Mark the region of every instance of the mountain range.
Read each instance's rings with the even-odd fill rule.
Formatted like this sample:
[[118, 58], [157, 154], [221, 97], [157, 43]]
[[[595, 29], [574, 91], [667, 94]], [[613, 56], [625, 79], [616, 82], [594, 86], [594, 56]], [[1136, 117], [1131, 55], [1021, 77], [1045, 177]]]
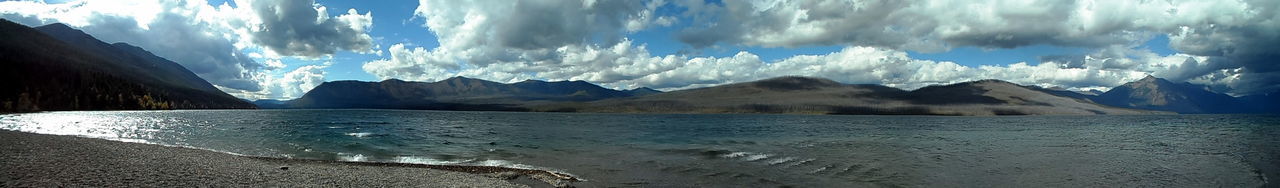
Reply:
[[1017, 115], [1084, 114], [1235, 113], [1276, 113], [1277, 95], [1236, 97], [1214, 92], [1205, 87], [1187, 83], [1174, 83], [1161, 78], [1149, 77], [1120, 86], [1105, 92], [1081, 92], [1021, 85], [999, 80], [984, 80], [926, 87], [909, 91], [880, 85], [864, 84], [845, 84], [822, 78], [787, 76], [742, 83], [667, 92], [643, 88], [631, 90], [612, 90], [582, 81], [549, 82], [532, 80], [508, 84], [462, 77], [456, 77], [436, 82], [412, 82], [393, 79], [379, 82], [345, 81], [325, 82], [300, 98], [289, 101], [259, 100], [257, 104], [266, 108], [364, 108], [570, 112], [655, 113], [779, 113], [834, 114], [924, 115]]
[[609, 89], [581, 81], [544, 82], [532, 80], [508, 84], [462, 77], [456, 77], [436, 82], [413, 82], [390, 80], [380, 82], [336, 81], [322, 84], [300, 98], [290, 101], [258, 101], [259, 106], [297, 108], [382, 108], [405, 109], [578, 112], [700, 113], [798, 113], [821, 114], [906, 114], [929, 115], [1019, 115], [1042, 114], [1144, 114], [1158, 112], [1103, 106], [1086, 100], [1055, 95], [1039, 91], [1034, 88], [996, 80], [987, 80], [939, 86], [932, 86], [910, 91], [879, 85], [855, 85], [839, 83], [828, 79], [804, 77], [782, 77], [750, 82], [695, 89], [665, 92], [644, 88], [623, 91]]
[[224, 93], [195, 74], [176, 63], [157, 56], [138, 47], [123, 43], [107, 44], [85, 33], [62, 24], [53, 24], [32, 28], [5, 20], [0, 21], [0, 46], [0, 56], [5, 67], [0, 73], [0, 96], [3, 106], [0, 112], [21, 112], [55, 110], [129, 110], [154, 109], [256, 108], [253, 104]]
[[931, 86], [910, 91], [879, 85], [851, 85], [820, 78], [788, 76], [735, 84], [670, 92], [637, 97], [609, 99], [596, 101], [533, 106], [532, 111], [613, 112], [677, 113], [779, 113], [834, 114], [909, 115], [1033, 115], [1056, 114], [1146, 114], [1159, 112], [1112, 107], [1096, 104], [1085, 100], [1050, 94], [1032, 88], [998, 80], [984, 80], [945, 85]]
[[[583, 81], [567, 81], [551, 82], [531, 80], [508, 84], [462, 77], [455, 77], [437, 82], [411, 82], [393, 79], [379, 82], [345, 81], [326, 82], [318, 86], [299, 98], [288, 102], [283, 107], [290, 108], [381, 108], [447, 110], [488, 110], [525, 111], [529, 105], [575, 101], [590, 101], [613, 98], [641, 96], [661, 92], [647, 88], [623, 91], [608, 89]], [[270, 101], [256, 101], [261, 105], [276, 107], [281, 105], [272, 105]]]

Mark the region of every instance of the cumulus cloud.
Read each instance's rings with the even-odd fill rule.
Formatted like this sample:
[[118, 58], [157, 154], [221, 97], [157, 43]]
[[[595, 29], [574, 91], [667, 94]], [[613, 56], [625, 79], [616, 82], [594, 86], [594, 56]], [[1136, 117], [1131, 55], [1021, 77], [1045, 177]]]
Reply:
[[677, 22], [676, 18], [669, 16], [665, 16], [657, 15], [656, 10], [657, 9], [667, 4], [667, 2], [662, 0], [655, 0], [645, 3], [646, 8], [626, 20], [625, 27], [626, 31], [630, 32], [634, 32], [657, 26], [670, 26], [676, 22]]
[[541, 0], [519, 1], [468, 1], [422, 0], [415, 11], [415, 15], [425, 19], [425, 27], [437, 36], [441, 46], [428, 52], [421, 61], [431, 61], [426, 64], [456, 64], [465, 61], [469, 63], [483, 66], [487, 64], [520, 61], [555, 61], [555, 50], [563, 46], [593, 43], [610, 44], [619, 42], [628, 28], [643, 28], [645, 24], [628, 24], [646, 22], [653, 17], [652, 10], [656, 5], [647, 6], [640, 1], [594, 1], [590, 0], [576, 1]]
[[372, 53], [372, 38], [365, 32], [372, 24], [372, 13], [360, 14], [356, 9], [349, 9], [346, 14], [334, 17], [328, 17], [326, 7], [316, 5], [313, 0], [289, 0], [281, 1], [259, 0], [246, 2], [238, 0], [238, 4], [248, 6], [238, 8], [251, 9], [257, 16], [247, 20], [248, 26], [243, 28], [248, 28], [254, 43], [265, 47], [280, 55], [291, 56], [317, 57], [332, 54], [339, 50], [347, 50], [365, 53]]
[[763, 62], [754, 54], [743, 52], [731, 57], [719, 58], [694, 58], [684, 62], [682, 66], [636, 79], [621, 81], [623, 85], [638, 86], [657, 86], [661, 88], [680, 88], [697, 87], [791, 75], [824, 77], [845, 83], [881, 84], [906, 89], [913, 89], [930, 85], [944, 84], [985, 79], [1000, 79], [1022, 84], [1035, 85], [1047, 87], [1086, 88], [1110, 87], [1143, 77], [1147, 73], [1140, 71], [1094, 67], [1070, 68], [1053, 62], [1030, 65], [1026, 63], [1015, 63], [1010, 65], [969, 67], [950, 62], [913, 59], [907, 56], [907, 52], [877, 47], [867, 47], [858, 46], [846, 48], [829, 54], [796, 56], [772, 62]]
[[427, 60], [430, 51], [422, 48], [404, 49], [402, 45], [394, 45], [390, 51], [392, 58], [370, 62], [364, 65], [364, 69], [384, 79], [394, 78], [414, 80], [438, 80], [458, 75], [507, 82], [513, 82], [526, 79], [581, 80], [599, 83], [608, 87], [623, 88], [650, 87], [669, 90], [708, 86], [792, 75], [823, 77], [846, 83], [882, 84], [905, 89], [913, 89], [930, 85], [952, 83], [984, 79], [1000, 79], [1022, 84], [1055, 87], [1073, 88], [1077, 90], [1103, 89], [1116, 86], [1151, 74], [1170, 77], [1210, 69], [1207, 57], [1182, 54], [1160, 56], [1145, 50], [1125, 49], [1125, 53], [1135, 54], [1141, 52], [1147, 56], [1110, 57], [1107, 51], [1082, 56], [1081, 62], [1074, 66], [1052, 61], [1038, 64], [1016, 63], [1007, 65], [970, 67], [950, 62], [913, 59], [904, 51], [878, 47], [853, 46], [829, 54], [796, 56], [771, 62], [762, 60], [755, 54], [743, 52], [727, 57], [692, 57], [676, 55], [656, 56], [650, 54], [644, 45], [635, 45], [628, 39], [610, 46], [580, 45], [563, 47], [554, 51], [555, 63], [526, 61], [506, 62], [483, 65], [433, 64]]
[[706, 46], [722, 43], [753, 45], [772, 47], [791, 47], [809, 45], [837, 45], [842, 44], [886, 47], [909, 50], [936, 50], [953, 46], [970, 46], [1006, 48], [1037, 44], [1095, 47], [1126, 43], [1136, 40], [1144, 39], [1152, 33], [1169, 33], [1187, 25], [1242, 24], [1256, 17], [1247, 14], [1268, 3], [1264, 1], [1251, 2], [1229, 1], [1092, 1], [1057, 0], [994, 1], [861, 1], [839, 0], [796, 1], [786, 0], [762, 0], [758, 1], [728, 1], [715, 3], [696, 1], [681, 2], [681, 6], [694, 7], [690, 13], [703, 19], [696, 19], [710, 24], [694, 24], [704, 26], [686, 28], [681, 34], [681, 39], [696, 46]]
[[442, 61], [435, 61], [432, 52], [420, 47], [411, 49], [407, 49], [404, 44], [394, 44], [388, 50], [391, 58], [368, 62], [362, 66], [365, 71], [385, 79], [396, 78], [410, 80], [434, 80], [451, 76], [453, 71], [457, 71], [460, 67], [457, 63]]
[[291, 99], [300, 97], [310, 90], [324, 82], [326, 73], [324, 69], [332, 65], [331, 61], [326, 63], [315, 65], [304, 65], [285, 73], [278, 77], [272, 76], [266, 73], [260, 73], [255, 76], [263, 89], [258, 91], [250, 91], [233, 89], [221, 88], [230, 94], [237, 97], [251, 99]]
[[[1114, 47], [1141, 43], [1156, 35], [1168, 35], [1171, 40], [1170, 47], [1188, 55], [1208, 57], [1190, 62], [1179, 62], [1178, 68], [1187, 70], [1169, 75], [1172, 80], [1228, 84], [1239, 93], [1266, 92], [1255, 87], [1273, 88], [1280, 84], [1271, 79], [1224, 79], [1238, 77], [1275, 77], [1280, 68], [1273, 60], [1280, 57], [1280, 52], [1271, 49], [1271, 45], [1280, 43], [1279, 2], [1263, 0], [1222, 1], [1085, 1], [1063, 0], [989, 1], [871, 1], [819, 0], [813, 1], [763, 0], [759, 1], [730, 1], [718, 2], [684, 1], [676, 3], [689, 9], [699, 23], [684, 29], [677, 35], [680, 40], [695, 47], [706, 47], [721, 44], [772, 47], [787, 47], [827, 45], [871, 46], [924, 52], [945, 51], [953, 47], [970, 46], [985, 48], [1011, 48], [1032, 45], [1047, 45], [1095, 48], [1107, 51]], [[1140, 66], [1170, 66], [1169, 62], [1148, 58], [1138, 58], [1152, 61], [1132, 62], [1139, 64], [1152, 62], [1156, 64]]]
[[[369, 62], [362, 68], [378, 77], [418, 80], [436, 80], [458, 75], [510, 82], [524, 79], [583, 80], [619, 88], [648, 87], [674, 89], [708, 86], [788, 75], [818, 76], [848, 83], [883, 84], [906, 89], [981, 79], [1000, 79], [1025, 84], [1081, 90], [1109, 88], [1150, 75], [1182, 81], [1214, 85], [1217, 89], [1235, 94], [1247, 94], [1275, 90], [1275, 65], [1262, 59], [1274, 59], [1276, 51], [1263, 46], [1277, 43], [1276, 3], [1267, 1], [999, 1], [856, 1], [834, 0], [800, 1], [740, 1], [708, 2], [689, 0], [673, 2], [653, 1], [642, 4], [605, 6], [593, 1], [456, 2], [423, 0], [415, 14], [426, 19], [428, 29], [439, 37], [440, 47], [430, 49], [393, 46], [389, 51], [392, 58]], [[767, 62], [746, 51], [727, 57], [703, 57], [650, 54], [644, 44], [625, 39], [611, 40], [612, 36], [673, 22], [671, 17], [658, 16], [651, 10], [670, 5], [685, 9], [678, 15], [691, 24], [676, 33], [675, 38], [696, 48], [726, 44], [736, 46], [787, 47], [842, 45], [846, 48], [826, 55], [803, 55]], [[962, 46], [992, 49], [1020, 47], [1030, 45], [1047, 45], [1091, 48], [1091, 53], [1044, 57], [1040, 63], [1016, 62], [980, 62], [1013, 64], [974, 66], [909, 58], [906, 51], [936, 52]], [[1157, 35], [1167, 35], [1177, 53], [1163, 56], [1139, 46]], [[548, 13], [545, 8], [549, 3], [567, 7], [561, 12]], [[609, 6], [614, 14], [592, 14]], [[591, 28], [582, 24], [604, 22]], [[527, 23], [543, 23], [535, 27]]]
[[[412, 48], [402, 44], [392, 45], [388, 50], [390, 58], [366, 63], [363, 69], [381, 78], [396, 78], [412, 80], [433, 80], [459, 75], [488, 78], [503, 81], [534, 78], [532, 72], [543, 72], [547, 75], [571, 75], [567, 73], [555, 73], [556, 67], [573, 66], [578, 61], [564, 58], [580, 58], [565, 55], [574, 51], [596, 49], [595, 45], [620, 46], [619, 48], [630, 48], [630, 41], [623, 39], [623, 34], [653, 26], [673, 23], [672, 18], [657, 15], [654, 10], [667, 3], [660, 1], [645, 2], [635, 1], [561, 1], [543, 0], [521, 1], [460, 1], [422, 0], [414, 15], [426, 19], [425, 27], [438, 37], [441, 46], [433, 49]], [[597, 68], [608, 68], [615, 64], [607, 62], [594, 62]]]
[[[255, 93], [293, 90], [274, 90], [270, 80], [279, 80], [284, 78], [271, 78], [271, 72], [288, 66], [279, 60], [280, 56], [296, 56], [308, 58], [329, 55], [341, 49], [365, 53], [372, 53], [372, 39], [366, 32], [371, 25], [372, 13], [359, 14], [354, 8], [342, 15], [329, 17], [325, 7], [317, 5], [312, 0], [270, 1], [238, 0], [236, 8], [229, 5], [213, 6], [204, 1], [178, 1], [145, 0], [141, 1], [75, 1], [66, 3], [52, 4], [36, 1], [14, 1], [0, 2], [0, 16], [32, 27], [52, 23], [64, 23], [80, 29], [105, 42], [124, 42], [139, 46], [162, 57], [175, 61], [221, 89], [233, 93]], [[259, 62], [265, 56], [254, 50], [262, 50], [269, 59]]]

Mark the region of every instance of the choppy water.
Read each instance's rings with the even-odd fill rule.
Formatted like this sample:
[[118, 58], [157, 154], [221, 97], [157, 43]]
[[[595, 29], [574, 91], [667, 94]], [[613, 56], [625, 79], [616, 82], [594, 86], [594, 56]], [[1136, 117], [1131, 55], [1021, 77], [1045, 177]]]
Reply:
[[355, 161], [376, 161], [439, 164], [486, 165], [546, 169], [569, 173], [590, 180], [578, 186], [691, 187], [695, 186], [750, 187], [796, 186], [805, 187], [938, 187], [1083, 187], [1241, 187], [1276, 186], [1280, 158], [1280, 116], [1258, 115], [1053, 116], [985, 117], [760, 115], [749, 114], [693, 115], [476, 112], [373, 110], [200, 110], [182, 111], [55, 112], [0, 115], [0, 129], [51, 134], [72, 135], [201, 148], [247, 155]]

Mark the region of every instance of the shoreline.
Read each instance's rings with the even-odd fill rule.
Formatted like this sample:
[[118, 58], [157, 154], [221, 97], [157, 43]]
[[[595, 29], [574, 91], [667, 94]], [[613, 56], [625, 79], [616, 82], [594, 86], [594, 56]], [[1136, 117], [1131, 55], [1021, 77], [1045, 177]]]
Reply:
[[4, 130], [0, 130], [0, 167], [0, 186], [29, 187], [101, 186], [148, 187], [193, 186], [260, 186], [279, 187], [320, 186], [435, 187], [565, 187], [580, 180], [574, 177], [549, 171], [486, 166], [467, 166], [374, 162], [360, 162], [278, 158], [237, 155], [193, 148], [177, 147], [63, 135], [52, 135]]

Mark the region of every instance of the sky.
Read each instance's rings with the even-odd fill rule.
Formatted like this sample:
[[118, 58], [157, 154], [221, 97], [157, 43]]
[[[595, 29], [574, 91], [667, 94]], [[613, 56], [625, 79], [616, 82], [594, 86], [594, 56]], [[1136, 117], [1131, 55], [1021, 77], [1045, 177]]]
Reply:
[[1237, 96], [1272, 93], [1280, 89], [1280, 49], [1280, 0], [1169, 0], [1147, 1], [1062, 0], [886, 1], [842, 0], [746, 0], [742, 1], [664, 0], [639, 1], [603, 0], [418, 0], [359, 1], [349, 0], [38, 0], [0, 2], [0, 18], [35, 27], [56, 22], [71, 25], [104, 41], [131, 43], [184, 66], [224, 91], [245, 99], [293, 99], [325, 81], [348, 80], [378, 81], [387, 79], [434, 81], [459, 76], [505, 82], [528, 80], [584, 80], [617, 90], [647, 87], [668, 91], [794, 75], [820, 77], [851, 84], [880, 84], [905, 89], [986, 79], [999, 79], [1021, 84], [1077, 90], [1106, 90], [1150, 75], [1175, 81], [1206, 85], [1208, 89]]

